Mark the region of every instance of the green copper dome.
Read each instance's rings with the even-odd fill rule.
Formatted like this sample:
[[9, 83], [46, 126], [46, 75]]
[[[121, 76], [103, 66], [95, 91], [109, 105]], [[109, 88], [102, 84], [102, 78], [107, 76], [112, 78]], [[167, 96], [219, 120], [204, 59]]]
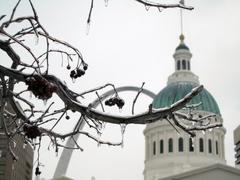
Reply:
[[[175, 102], [181, 99], [195, 87], [198, 85], [194, 83], [184, 82], [176, 82], [178, 83], [174, 83], [170, 84], [160, 91], [153, 101], [153, 107], [155, 108], [159, 108], [168, 107]], [[205, 89], [203, 89], [200, 93], [191, 100], [188, 104], [197, 104], [201, 102], [202, 103], [198, 108], [198, 110], [201, 110], [214, 113], [219, 115], [221, 116], [219, 108], [215, 100], [211, 94]]]
[[184, 43], [180, 43], [175, 50], [186, 49], [184, 50], [189, 50], [189, 49]]

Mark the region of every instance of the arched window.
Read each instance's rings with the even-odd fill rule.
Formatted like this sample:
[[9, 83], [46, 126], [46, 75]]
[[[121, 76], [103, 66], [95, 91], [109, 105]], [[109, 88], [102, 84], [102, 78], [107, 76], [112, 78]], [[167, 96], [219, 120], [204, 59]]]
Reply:
[[200, 152], [204, 152], [204, 146], [203, 139], [201, 137], [199, 140], [199, 150]]
[[180, 60], [178, 60], [177, 63], [177, 70], [180, 70]]
[[185, 70], [186, 70], [186, 60], [182, 60], [182, 69]]
[[160, 154], [163, 154], [164, 152], [164, 141], [162, 140], [160, 140]]
[[153, 155], [156, 155], [156, 142], [154, 140], [153, 145]]
[[189, 138], [189, 151], [192, 152], [194, 151], [194, 147], [192, 138]]
[[191, 62], [187, 61], [188, 66], [188, 70], [190, 70], [190, 63]]
[[216, 150], [216, 155], [220, 154], [219, 153], [218, 146], [218, 141], [215, 142]]
[[181, 136], [178, 140], [178, 150], [179, 152], [183, 152], [184, 148], [183, 138]]
[[173, 139], [171, 138], [169, 138], [168, 143], [168, 152], [171, 152], [169, 153], [173, 152]]
[[212, 153], [212, 142], [210, 138], [208, 141], [208, 152], [211, 153]]

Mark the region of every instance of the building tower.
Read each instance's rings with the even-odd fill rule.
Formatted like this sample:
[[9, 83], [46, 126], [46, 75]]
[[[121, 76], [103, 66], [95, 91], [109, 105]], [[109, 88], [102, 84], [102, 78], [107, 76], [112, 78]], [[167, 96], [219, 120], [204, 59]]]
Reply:
[[[144, 180], [153, 180], [191, 170], [216, 163], [226, 163], [224, 153], [224, 138], [226, 131], [224, 127], [218, 128], [211, 130], [202, 131], [197, 132], [195, 138], [190, 138], [188, 134], [180, 130], [180, 135], [166, 120], [161, 120], [147, 125], [144, 131], [145, 141], [145, 157]], [[153, 108], [159, 108], [168, 107], [173, 103], [184, 97], [193, 88], [199, 85], [199, 78], [191, 70], [191, 61], [192, 55], [189, 48], [184, 42], [184, 37], [182, 33], [180, 36], [180, 43], [175, 50], [173, 55], [175, 62], [175, 71], [168, 79], [167, 86], [159, 92], [153, 101]], [[201, 104], [195, 111], [197, 115], [204, 116], [212, 113], [216, 114], [214, 121], [219, 122], [223, 122], [217, 103], [211, 94], [204, 88], [203, 91], [192, 99], [189, 104], [197, 104], [201, 101]]]
[[235, 152], [235, 160], [236, 158], [235, 162], [235, 166], [238, 168], [240, 168], [240, 124], [234, 131], [234, 138], [235, 150], [234, 148]]

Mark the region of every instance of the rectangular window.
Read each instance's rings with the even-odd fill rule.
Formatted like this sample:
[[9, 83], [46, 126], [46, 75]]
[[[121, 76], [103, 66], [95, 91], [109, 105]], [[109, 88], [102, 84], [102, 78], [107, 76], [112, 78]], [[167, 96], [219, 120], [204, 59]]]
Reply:
[[171, 153], [173, 152], [173, 139], [171, 137], [168, 141], [168, 152]]
[[194, 146], [192, 138], [189, 138], [189, 151], [192, 152], [194, 151]]
[[164, 152], [164, 141], [162, 140], [160, 140], [160, 154], [163, 154]]
[[209, 154], [210, 153], [212, 153], [212, 142], [209, 138], [208, 143]]
[[204, 152], [204, 146], [203, 139], [201, 137], [199, 140], [199, 150], [200, 152]]
[[154, 140], [153, 145], [153, 155], [156, 155], [156, 142]]
[[218, 141], [216, 141], [216, 155], [220, 154], [219, 153], [218, 148]]

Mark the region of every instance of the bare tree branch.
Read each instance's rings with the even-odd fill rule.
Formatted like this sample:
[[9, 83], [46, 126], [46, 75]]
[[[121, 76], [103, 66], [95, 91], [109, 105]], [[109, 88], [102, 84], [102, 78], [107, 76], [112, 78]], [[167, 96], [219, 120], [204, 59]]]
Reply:
[[[144, 82], [132, 103], [132, 115], [127, 116], [125, 115], [109, 114], [105, 112], [104, 106], [111, 106], [115, 105], [120, 109], [125, 105], [124, 101], [120, 96], [114, 85], [110, 83], [88, 90], [79, 89], [75, 92], [69, 88], [66, 83], [55, 74], [49, 74], [49, 70], [54, 68], [50, 62], [58, 63], [62, 65], [67, 63], [66, 69], [69, 70], [69, 75], [74, 81], [87, 73], [88, 66], [79, 50], [69, 43], [50, 35], [41, 23], [36, 10], [31, 0], [29, 2], [33, 15], [27, 16], [14, 17], [21, 1], [22, 0], [18, 0], [11, 13], [9, 20], [4, 21], [5, 15], [0, 16], [0, 50], [6, 53], [8, 57], [7, 61], [12, 65], [8, 66], [0, 62], [0, 125], [4, 130], [4, 134], [9, 138], [9, 150], [13, 158], [17, 159], [12, 146], [14, 143], [13, 138], [18, 135], [22, 136], [26, 142], [30, 142], [34, 147], [38, 145], [38, 153], [36, 174], [41, 173], [39, 169], [40, 163], [39, 151], [41, 146], [42, 136], [48, 136], [57, 154], [59, 147], [70, 148], [58, 142], [64, 140], [68, 137], [72, 139], [76, 145], [75, 149], [83, 150], [75, 140], [74, 135], [81, 134], [93, 140], [99, 144], [104, 144], [116, 146], [122, 145], [123, 142], [114, 143], [107, 141], [103, 141], [99, 139], [105, 123], [120, 124], [122, 135], [125, 131], [126, 125], [131, 124], [146, 124], [159, 121], [168, 121], [176, 131], [182, 130], [194, 137], [195, 131], [220, 127], [221, 123], [212, 123], [213, 114], [200, 117], [198, 116], [194, 117], [192, 111], [198, 105], [188, 105], [192, 98], [198, 95], [204, 87], [202, 85], [195, 88], [180, 100], [168, 107], [156, 109], [151, 104], [148, 109], [144, 112], [134, 115], [134, 108], [137, 100], [143, 90]], [[134, 0], [148, 7], [163, 8], [179, 8], [191, 10], [194, 8], [180, 4], [163, 4], [142, 0]], [[73, 129], [66, 133], [58, 132], [55, 127], [60, 123], [65, 122], [64, 120], [69, 120], [74, 112], [78, 118], [76, 123], [73, 125]], [[80, 98], [87, 98], [87, 95], [97, 95], [99, 101], [101, 106], [101, 110], [95, 109], [92, 103], [84, 104], [84, 99], [79, 100]], [[88, 132], [82, 131], [80, 127], [85, 123], [91, 128], [100, 136], [98, 138]], [[102, 103], [106, 97], [103, 92], [110, 87], [114, 92], [111, 98]], [[32, 38], [40, 39], [42, 44], [34, 47], [27, 41]], [[92, 0], [88, 16], [87, 23], [90, 24], [94, 1]], [[48, 101], [45, 108], [38, 106], [39, 100], [44, 101]], [[22, 29], [13, 31], [9, 27], [13, 25], [19, 26]], [[36, 101], [32, 101], [26, 96], [33, 93]], [[52, 54], [58, 54], [62, 57], [58, 59], [52, 58]], [[17, 50], [19, 49], [24, 50], [24, 55]], [[33, 140], [39, 137], [39, 143]], [[11, 107], [11, 111], [6, 108]], [[53, 102], [57, 99], [56, 103]]]
[[189, 10], [193, 10], [194, 8], [190, 6], [185, 6], [185, 5], [180, 3], [178, 4], [163, 4], [154, 2], [147, 0], [134, 0], [140, 3], [146, 5], [144, 6], [154, 7], [167, 9], [168, 8], [180, 8]]

